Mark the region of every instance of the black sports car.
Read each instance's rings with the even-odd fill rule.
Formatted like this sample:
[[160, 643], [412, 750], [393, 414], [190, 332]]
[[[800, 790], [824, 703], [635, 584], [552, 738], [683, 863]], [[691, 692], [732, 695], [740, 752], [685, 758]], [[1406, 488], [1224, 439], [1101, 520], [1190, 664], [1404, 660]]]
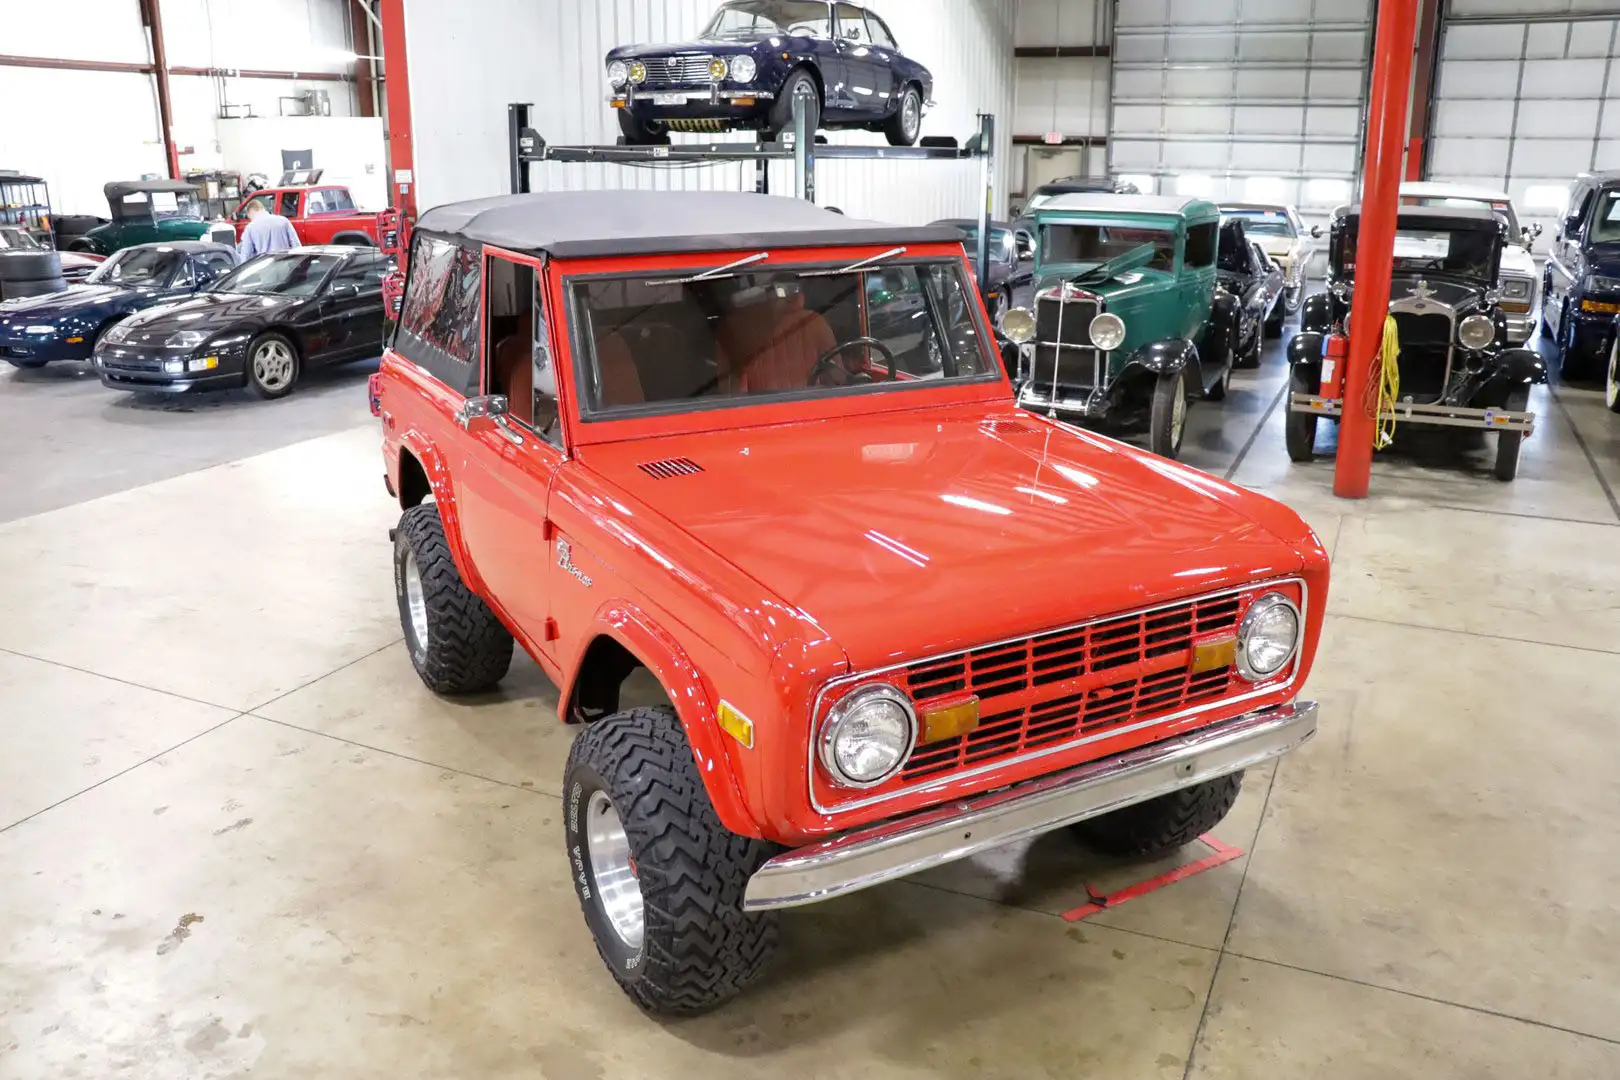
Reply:
[[[1029, 232], [1015, 229], [1006, 222], [992, 221], [990, 225], [988, 274], [983, 297], [994, 327], [1004, 312], [1018, 306], [1033, 307], [1032, 289], [1034, 277], [1034, 240]], [[962, 232], [967, 255], [978, 280], [978, 221], [966, 219], [946, 219], [933, 224], [954, 226]]]
[[735, 129], [762, 131], [773, 137], [793, 128], [793, 100], [803, 100], [809, 129], [863, 128], [884, 133], [892, 145], [910, 146], [918, 140], [923, 112], [932, 102], [933, 79], [927, 68], [903, 55], [891, 31], [879, 16], [853, 4], [800, 0], [730, 0], [721, 6], [694, 43], [620, 46], [606, 56], [607, 77], [626, 144], [667, 144], [670, 132], [718, 132]]
[[96, 344], [95, 367], [105, 386], [130, 391], [169, 392], [245, 386], [260, 397], [273, 398], [289, 394], [302, 372], [311, 367], [379, 355], [383, 345], [382, 281], [394, 264], [376, 249], [336, 245], [303, 247], [259, 256], [244, 264], [195, 298], [151, 309], [113, 328]]
[[1259, 367], [1264, 338], [1280, 336], [1287, 311], [1283, 299], [1285, 280], [1281, 269], [1256, 241], [1249, 239], [1244, 220], [1236, 217], [1222, 218], [1218, 236], [1217, 285], [1237, 299], [1240, 313], [1233, 347], [1236, 367]]
[[[0, 358], [17, 367], [37, 368], [54, 361], [88, 361], [98, 338], [125, 317], [169, 300], [186, 297], [234, 268], [238, 262], [235, 249], [203, 242], [185, 241], [141, 245], [122, 249], [106, 260], [83, 282], [0, 302]], [[40, 253], [55, 259], [54, 252]]]

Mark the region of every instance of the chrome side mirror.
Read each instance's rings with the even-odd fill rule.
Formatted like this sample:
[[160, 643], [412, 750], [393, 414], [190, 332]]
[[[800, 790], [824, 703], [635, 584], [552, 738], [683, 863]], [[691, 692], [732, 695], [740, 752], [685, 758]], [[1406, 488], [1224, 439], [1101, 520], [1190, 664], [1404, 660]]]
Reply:
[[1321, 239], [1323, 232], [1320, 225], [1313, 225], [1310, 230], [1310, 236], [1314, 239]]
[[1036, 321], [1034, 315], [1027, 309], [1020, 307], [1009, 309], [1002, 314], [999, 321], [999, 328], [1003, 336], [1021, 346], [1034, 338], [1036, 330]]
[[509, 401], [505, 395], [487, 395], [466, 399], [455, 411], [455, 421], [465, 431], [475, 434], [483, 432], [499, 426], [509, 413]]

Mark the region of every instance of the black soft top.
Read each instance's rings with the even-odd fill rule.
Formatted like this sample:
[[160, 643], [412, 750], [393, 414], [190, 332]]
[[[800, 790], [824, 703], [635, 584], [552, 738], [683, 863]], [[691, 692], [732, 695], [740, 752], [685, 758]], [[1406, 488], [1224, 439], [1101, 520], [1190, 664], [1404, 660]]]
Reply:
[[[1486, 207], [1440, 206], [1400, 206], [1398, 214], [1397, 228], [1434, 228], [1450, 230], [1473, 230], [1493, 232], [1501, 231], [1503, 227], [1495, 212]], [[1354, 220], [1358, 227], [1362, 207], [1358, 204], [1338, 210], [1335, 217], [1348, 221]]]
[[168, 180], [144, 180], [142, 181], [114, 181], [104, 185], [104, 195], [110, 201], [121, 199], [125, 194], [162, 192], [183, 193], [195, 192], [199, 186], [194, 182]]
[[415, 229], [526, 252], [541, 252], [563, 259], [627, 255], [668, 254], [751, 249], [886, 244], [960, 243], [961, 235], [955, 227], [939, 225], [910, 227], [853, 219], [795, 198], [735, 192], [590, 191], [523, 194], [474, 200], [432, 208], [420, 217]]

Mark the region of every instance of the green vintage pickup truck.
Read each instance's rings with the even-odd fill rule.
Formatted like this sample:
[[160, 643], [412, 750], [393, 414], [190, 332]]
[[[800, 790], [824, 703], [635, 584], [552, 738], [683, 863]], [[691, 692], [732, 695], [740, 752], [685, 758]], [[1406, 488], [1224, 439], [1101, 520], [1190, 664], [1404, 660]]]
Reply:
[[1021, 347], [1015, 386], [1020, 406], [1060, 418], [1149, 432], [1149, 446], [1154, 452], [1173, 459], [1180, 452], [1189, 398], [1223, 399], [1229, 382], [1238, 314], [1237, 300], [1217, 288], [1216, 258], [1220, 213], [1212, 202], [1178, 197], [1085, 193], [1060, 196], [1042, 205], [1036, 213], [1037, 244], [1035, 312], [1017, 308], [1003, 317], [1002, 332]]

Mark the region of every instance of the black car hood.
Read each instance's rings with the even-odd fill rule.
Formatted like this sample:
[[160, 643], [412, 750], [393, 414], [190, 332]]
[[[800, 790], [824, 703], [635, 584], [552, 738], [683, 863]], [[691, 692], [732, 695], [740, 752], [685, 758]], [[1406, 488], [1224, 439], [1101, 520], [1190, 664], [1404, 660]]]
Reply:
[[159, 305], [131, 318], [123, 325], [127, 328], [126, 345], [144, 345], [163, 341], [178, 331], [193, 330], [215, 333], [240, 325], [247, 327], [259, 325], [269, 317], [310, 301], [310, 296], [260, 295], [221, 293], [202, 293], [176, 303]]
[[15, 322], [34, 324], [52, 319], [89, 314], [94, 316], [104, 309], [109, 313], [125, 305], [131, 304], [150, 294], [142, 290], [105, 285], [76, 284], [56, 293], [11, 300], [0, 306], [0, 326]]

